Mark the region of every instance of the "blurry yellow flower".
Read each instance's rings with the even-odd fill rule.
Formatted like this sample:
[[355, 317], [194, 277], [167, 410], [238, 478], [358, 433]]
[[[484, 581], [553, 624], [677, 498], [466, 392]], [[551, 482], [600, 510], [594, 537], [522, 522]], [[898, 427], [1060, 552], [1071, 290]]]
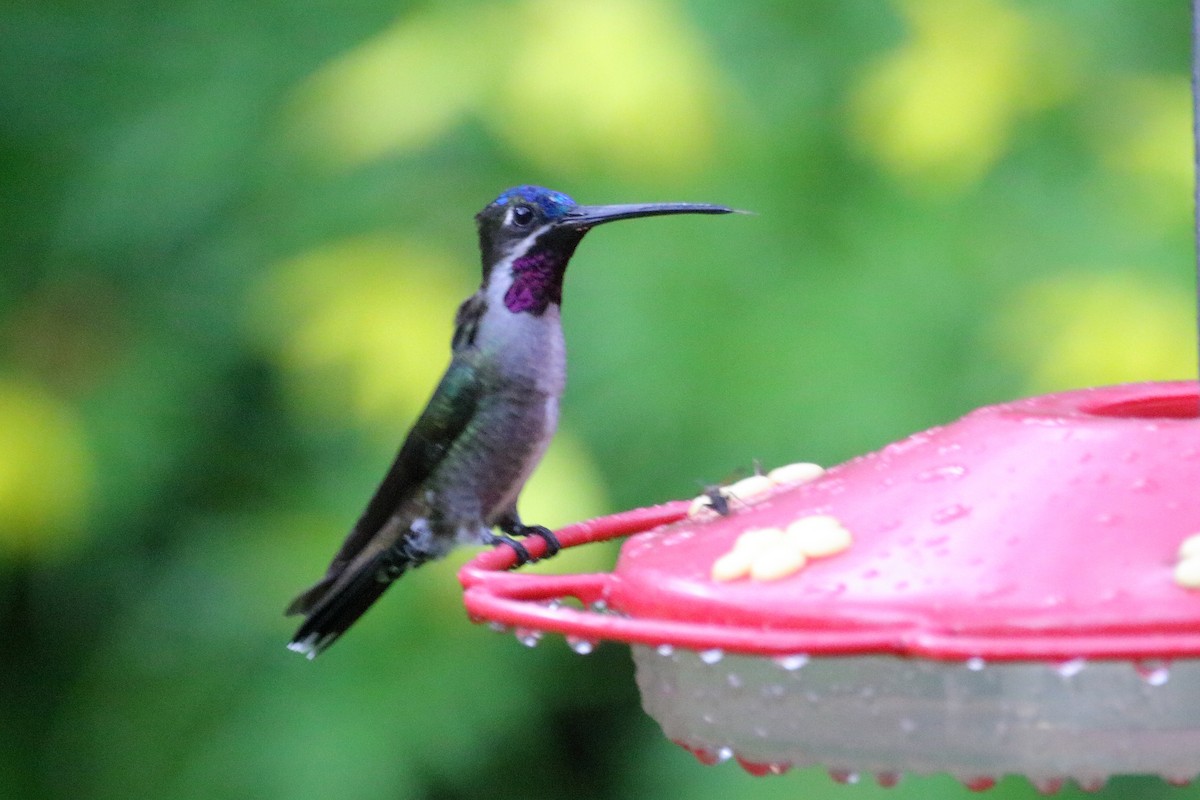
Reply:
[[93, 468], [79, 421], [71, 408], [43, 390], [14, 380], [0, 379], [0, 546], [0, 551], [26, 555], [55, 550], [80, 537], [92, 486]]
[[254, 297], [252, 312], [257, 328], [268, 333], [295, 393], [305, 407], [338, 418], [348, 412], [362, 421], [394, 428], [396, 419], [416, 418], [448, 363], [455, 310], [470, 291], [461, 280], [464, 272], [453, 260], [435, 249], [382, 237], [367, 237], [330, 245], [276, 266]]
[[1192, 101], [1187, 77], [1171, 75], [1158, 77], [1146, 76], [1128, 79], [1117, 86], [1109, 98], [1113, 101], [1106, 119], [1109, 135], [1103, 142], [1106, 159], [1112, 167], [1153, 179], [1169, 181], [1174, 188], [1192, 186], [1194, 177], [1192, 135]]
[[1103, 105], [1092, 113], [1101, 156], [1108, 167], [1118, 173], [1133, 179], [1136, 189], [1132, 192], [1137, 208], [1151, 212], [1138, 216], [1138, 225], [1148, 221], [1159, 221], [1172, 228], [1190, 216], [1193, 207], [1194, 165], [1192, 134], [1192, 100], [1187, 77], [1172, 75], [1129, 78], [1109, 88], [1103, 96]]
[[1179, 379], [1195, 376], [1197, 367], [1194, 297], [1188, 291], [1172, 290], [1133, 274], [1081, 275], [1060, 276], [1024, 288], [998, 311], [993, 334], [1001, 353], [1013, 363], [1029, 371], [1029, 391], [1042, 392], [1131, 381]]
[[864, 148], [897, 177], [923, 179], [952, 188], [975, 181], [1002, 155], [1018, 119], [1027, 112], [1052, 102], [1065, 91], [1069, 69], [1063, 48], [1041, 45], [1044, 40], [1063, 41], [1022, 13], [998, 0], [960, 0], [951, 4], [934, 0], [897, 0], [912, 33], [909, 41], [870, 68], [853, 98], [853, 130]]
[[676, 5], [648, 0], [610, 0], [600, 3], [528, 0], [520, 5], [521, 41], [511, 49], [512, 57], [500, 65], [500, 84], [486, 108], [488, 121], [520, 155], [550, 171], [576, 171], [581, 163], [618, 169], [629, 175], [681, 173], [701, 167], [711, 150], [716, 87], [720, 81], [702, 51], [697, 33], [689, 27]]
[[487, 124], [521, 156], [549, 170], [616, 169], [628, 175], [678, 173], [699, 168], [710, 151], [718, 76], [705, 58], [697, 32], [689, 27], [676, 5], [654, 0], [610, 0], [600, 3], [524, 0], [512, 3], [430, 8], [404, 17], [387, 31], [326, 65], [301, 86], [290, 121], [291, 132], [322, 158], [352, 164], [425, 147], [472, 115]]
[[425, 148], [474, 109], [492, 84], [486, 53], [509, 40], [510, 16], [491, 4], [463, 8], [434, 7], [410, 14], [383, 32], [323, 67], [300, 88], [291, 121], [295, 134], [303, 138], [318, 156], [335, 162], [360, 163], [392, 153]]

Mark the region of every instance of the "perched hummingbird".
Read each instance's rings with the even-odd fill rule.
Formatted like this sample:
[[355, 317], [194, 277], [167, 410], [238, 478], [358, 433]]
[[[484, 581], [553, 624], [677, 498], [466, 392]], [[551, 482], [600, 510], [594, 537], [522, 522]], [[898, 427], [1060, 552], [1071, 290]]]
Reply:
[[285, 613], [306, 615], [288, 648], [314, 658], [359, 618], [393, 581], [411, 568], [444, 555], [457, 543], [508, 545], [516, 552], [518, 566], [531, 560], [528, 550], [513, 537], [536, 535], [545, 540], [548, 556], [558, 551], [558, 542], [547, 528], [524, 524], [516, 511], [519, 493], [546, 450], [556, 428], [560, 397], [565, 385], [565, 353], [560, 311], [563, 278], [569, 260], [588, 229], [603, 223], [646, 216], [689, 213], [724, 214], [733, 210], [718, 205], [673, 203], [584, 206], [559, 192], [528, 185], [506, 190], [476, 216], [482, 259], [482, 285], [457, 310], [450, 365], [376, 492], [330, 564], [324, 578], [293, 601]]

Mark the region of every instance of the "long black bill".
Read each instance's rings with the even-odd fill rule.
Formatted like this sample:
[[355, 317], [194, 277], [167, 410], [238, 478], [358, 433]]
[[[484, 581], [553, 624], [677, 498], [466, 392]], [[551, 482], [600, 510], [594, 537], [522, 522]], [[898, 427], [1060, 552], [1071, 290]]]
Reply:
[[721, 214], [734, 213], [734, 209], [719, 205], [688, 203], [645, 203], [643, 204], [628, 204], [577, 206], [560, 219], [560, 224], [581, 228], [587, 228], [613, 221], [659, 215], [682, 214]]

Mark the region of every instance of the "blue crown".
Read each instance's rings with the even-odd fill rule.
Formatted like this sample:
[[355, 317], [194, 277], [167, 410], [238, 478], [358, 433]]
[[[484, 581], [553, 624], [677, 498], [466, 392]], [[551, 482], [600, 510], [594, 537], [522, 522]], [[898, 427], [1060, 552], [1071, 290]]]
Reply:
[[527, 203], [539, 206], [546, 217], [550, 219], [556, 219], [564, 215], [577, 205], [571, 197], [563, 193], [537, 186], [529, 185], [522, 185], [505, 190], [493, 202], [497, 205], [506, 205], [515, 199], [520, 199]]

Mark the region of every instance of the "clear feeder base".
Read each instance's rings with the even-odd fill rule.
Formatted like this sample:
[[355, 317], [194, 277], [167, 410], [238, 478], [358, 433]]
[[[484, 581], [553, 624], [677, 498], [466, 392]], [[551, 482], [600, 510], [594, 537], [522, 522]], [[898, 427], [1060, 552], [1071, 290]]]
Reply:
[[1071, 778], [1084, 788], [1097, 788], [1117, 774], [1156, 774], [1173, 783], [1189, 783], [1200, 771], [1200, 659], [1165, 662], [1094, 661], [985, 663], [979, 659], [949, 662], [881, 656], [845, 657], [762, 657], [635, 646], [633, 651], [644, 707], [670, 738], [712, 762], [734, 756], [751, 773], [781, 772], [792, 766], [822, 765], [836, 775], [950, 772], [970, 786], [985, 788], [992, 779], [1008, 774], [1023, 774], [1037, 785], [1054, 788]]

